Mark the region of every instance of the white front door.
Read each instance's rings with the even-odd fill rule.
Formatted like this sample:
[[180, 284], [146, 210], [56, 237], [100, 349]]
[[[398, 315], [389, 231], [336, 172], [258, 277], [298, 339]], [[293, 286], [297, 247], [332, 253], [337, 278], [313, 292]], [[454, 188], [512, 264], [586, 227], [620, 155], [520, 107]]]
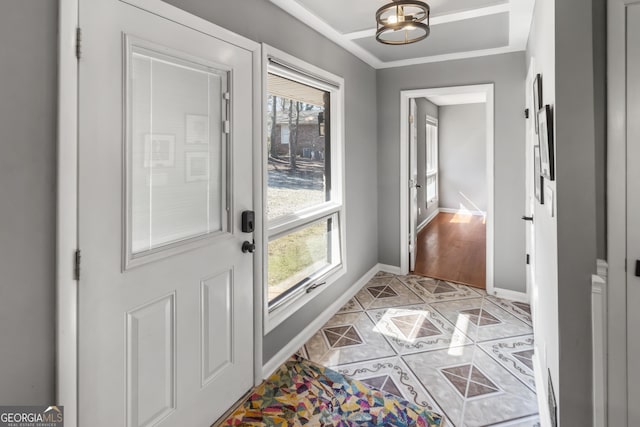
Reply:
[[626, 160], [627, 184], [627, 276], [627, 329], [628, 405], [628, 426], [640, 426], [640, 350], [640, 289], [640, 273], [638, 264], [640, 260], [640, 170], [637, 163], [640, 158], [640, 4], [627, 5], [626, 61], [627, 65], [626, 74], [627, 78], [626, 97], [627, 136], [626, 140], [627, 150]]
[[418, 207], [418, 200], [417, 196], [418, 184], [417, 177], [418, 173], [417, 162], [417, 118], [416, 114], [417, 110], [416, 101], [412, 98], [410, 101], [409, 118], [410, 140], [410, 190], [409, 199], [410, 203], [409, 236], [410, 247], [409, 251], [410, 257], [410, 271], [415, 271], [417, 248], [417, 229]]
[[252, 52], [225, 41], [225, 32], [211, 36], [147, 10], [143, 7], [166, 8], [164, 3], [135, 0], [136, 6], [117, 0], [81, 0], [79, 18], [83, 36], [79, 69], [79, 245], [82, 255], [78, 315], [79, 339], [79, 426], [209, 426], [253, 386], [253, 258], [241, 251], [242, 242], [253, 237], [240, 231], [241, 212], [252, 209]]

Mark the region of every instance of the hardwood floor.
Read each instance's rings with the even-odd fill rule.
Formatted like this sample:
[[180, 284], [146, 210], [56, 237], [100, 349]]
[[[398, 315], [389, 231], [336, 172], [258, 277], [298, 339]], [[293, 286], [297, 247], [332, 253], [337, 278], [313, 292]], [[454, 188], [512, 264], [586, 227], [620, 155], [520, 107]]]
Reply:
[[445, 213], [440, 213], [418, 234], [417, 245], [416, 267], [414, 273], [443, 280], [460, 283], [479, 288], [485, 289], [486, 265], [486, 229], [484, 217], [469, 215]]

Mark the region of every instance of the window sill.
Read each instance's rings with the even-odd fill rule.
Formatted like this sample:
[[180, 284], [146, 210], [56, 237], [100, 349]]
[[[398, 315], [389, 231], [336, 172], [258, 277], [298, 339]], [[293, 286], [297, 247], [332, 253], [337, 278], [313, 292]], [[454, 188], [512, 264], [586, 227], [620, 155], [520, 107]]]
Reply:
[[[264, 320], [264, 334], [269, 333], [291, 316], [316, 297], [329, 288], [343, 276], [346, 272], [346, 265], [342, 263], [318, 277], [307, 285], [301, 288], [296, 296], [278, 306], [274, 309], [270, 310], [268, 306], [265, 307]], [[326, 281], [326, 283], [308, 292], [309, 287]]]

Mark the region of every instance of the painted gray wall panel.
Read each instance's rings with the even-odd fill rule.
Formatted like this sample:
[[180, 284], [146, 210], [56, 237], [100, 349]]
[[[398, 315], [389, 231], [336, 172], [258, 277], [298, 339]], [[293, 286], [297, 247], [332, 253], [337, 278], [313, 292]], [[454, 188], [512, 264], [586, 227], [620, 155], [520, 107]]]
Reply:
[[54, 404], [55, 338], [55, 249], [56, 163], [57, 2], [36, 0], [12, 0], [0, 2], [0, 76], [0, 201], [0, 343], [0, 400], [1, 404]]
[[379, 239], [380, 263], [400, 266], [400, 260], [399, 153], [399, 141], [400, 91], [404, 90], [490, 83], [495, 83], [495, 191], [495, 266], [494, 281], [496, 287], [525, 292], [525, 228], [520, 217], [524, 207], [524, 189], [525, 185], [524, 166], [524, 120], [523, 111], [524, 101], [525, 59], [524, 52], [507, 54], [378, 70], [377, 80], [379, 104], [378, 113], [378, 137]]
[[457, 209], [464, 208], [473, 211], [478, 210], [487, 211], [486, 146], [486, 104], [477, 104], [455, 105], [440, 107], [439, 131], [440, 135], [439, 154], [440, 179], [439, 183], [440, 207], [445, 208]]
[[345, 96], [346, 138], [345, 142], [346, 182], [346, 236], [348, 272], [340, 281], [325, 291], [266, 336], [264, 343], [263, 362], [268, 361], [272, 357], [351, 286], [358, 279], [378, 262], [377, 176], [375, 167], [377, 163], [376, 96], [376, 77], [375, 70], [305, 25], [295, 19], [268, 1], [260, 0], [235, 1], [231, 0], [204, 2], [200, 0], [169, 0], [169, 3], [258, 42], [264, 42], [333, 73], [345, 78]]
[[419, 225], [429, 217], [438, 207], [438, 203], [433, 203], [429, 206], [426, 205], [426, 173], [425, 152], [426, 148], [425, 144], [426, 134], [426, 115], [438, 119], [439, 115], [439, 107], [423, 97], [416, 99], [417, 109], [417, 134], [418, 138], [417, 145], [418, 173], [418, 184], [422, 186], [418, 191], [418, 206], [420, 210], [417, 221]]
[[606, 103], [607, 91], [607, 80], [606, 61], [607, 49], [606, 0], [593, 0], [593, 17], [594, 93], [595, 135], [596, 151], [595, 155], [596, 167], [596, 200], [597, 254], [599, 259], [607, 259], [607, 241], [606, 234], [607, 230], [606, 203], [606, 195], [607, 155], [606, 151], [607, 135], [607, 107]]
[[592, 7], [585, 7], [584, 0], [563, 0], [555, 3], [555, 64], [556, 82], [555, 129], [556, 133], [558, 262], [559, 378], [558, 391], [561, 402], [560, 425], [590, 425], [592, 417], [591, 276], [596, 272], [597, 242], [596, 181], [596, 147], [595, 128], [584, 124], [592, 123], [595, 117], [594, 104], [594, 68]]

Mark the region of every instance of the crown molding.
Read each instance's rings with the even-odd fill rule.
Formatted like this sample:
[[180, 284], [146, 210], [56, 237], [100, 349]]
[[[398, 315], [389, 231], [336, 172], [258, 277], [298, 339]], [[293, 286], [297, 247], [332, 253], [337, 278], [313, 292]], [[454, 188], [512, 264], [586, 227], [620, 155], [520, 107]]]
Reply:
[[375, 36], [376, 29], [374, 28], [343, 34], [321, 19], [303, 6], [297, 0], [269, 0], [274, 4], [354, 55], [375, 69], [382, 69], [412, 65], [463, 59], [515, 52], [525, 50], [533, 14], [534, 0], [512, 0], [499, 4], [466, 11], [431, 17], [430, 25], [435, 26], [447, 23], [508, 12], [509, 16], [509, 45], [502, 47], [445, 54], [391, 61], [383, 61], [373, 54], [356, 43], [355, 40]]

